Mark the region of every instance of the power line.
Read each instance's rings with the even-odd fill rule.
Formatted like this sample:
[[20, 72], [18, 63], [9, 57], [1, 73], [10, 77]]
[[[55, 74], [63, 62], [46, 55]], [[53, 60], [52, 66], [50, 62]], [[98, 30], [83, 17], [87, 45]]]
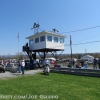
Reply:
[[86, 44], [90, 43], [99, 42], [100, 42], [100, 40], [96, 41], [88, 42], [83, 43], [73, 44], [74, 45]]
[[69, 33], [81, 31], [87, 30], [100, 27], [100, 26], [95, 26], [93, 27], [87, 28], [78, 30], [66, 32], [61, 32], [64, 33]]
[[[97, 42], [100, 42], [100, 40], [96, 41], [88, 42], [83, 43], [73, 44], [71, 45], [76, 45], [85, 44]], [[65, 46], [70, 46], [70, 44], [65, 44]]]
[[95, 35], [97, 36], [93, 36], [79, 41], [75, 41], [78, 42], [82, 41], [93, 38], [100, 36], [100, 35]]
[[[100, 40], [96, 41], [88, 42], [83, 43], [73, 44], [71, 45], [76, 45], [87, 44], [89, 43], [100, 42]], [[65, 46], [70, 46], [70, 44], [64, 44], [66, 45], [62, 45], [53, 47], [53, 48]]]
[[[88, 42], [83, 43], [73, 44], [71, 45], [78, 45], [91, 43], [98, 42], [100, 42], [100, 40], [96, 41]], [[70, 46], [70, 44], [66, 44], [64, 45], [63, 45], [52, 47], [53, 48], [65, 46]]]

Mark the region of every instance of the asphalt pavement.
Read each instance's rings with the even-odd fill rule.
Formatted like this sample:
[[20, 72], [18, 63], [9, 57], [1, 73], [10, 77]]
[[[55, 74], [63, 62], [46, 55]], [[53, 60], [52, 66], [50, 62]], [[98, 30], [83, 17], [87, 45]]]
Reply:
[[[19, 72], [15, 73], [12, 73], [8, 71], [5, 71], [5, 73], [0, 73], [0, 78], [12, 78], [20, 76], [22, 76], [22, 73], [17, 73]], [[35, 70], [25, 70], [24, 75], [31, 75], [35, 74], [39, 72], [43, 72], [43, 70], [41, 69], [37, 69]]]

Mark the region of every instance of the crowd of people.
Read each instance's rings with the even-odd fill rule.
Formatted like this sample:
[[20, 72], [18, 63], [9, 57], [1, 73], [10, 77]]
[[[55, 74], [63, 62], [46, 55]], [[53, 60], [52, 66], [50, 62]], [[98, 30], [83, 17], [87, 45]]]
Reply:
[[[72, 68], [80, 68], [87, 69], [88, 67], [89, 66], [87, 61], [83, 60], [78, 61], [70, 60], [69, 61], [67, 65], [67, 67]], [[17, 65], [18, 67], [18, 72], [24, 74], [24, 71], [26, 64], [25, 60], [19, 60]], [[93, 69], [100, 69], [100, 58], [98, 59], [94, 58], [93, 63], [91, 66], [93, 66]], [[43, 60], [43, 65], [48, 65], [49, 67], [51, 63], [50, 60], [46, 59]], [[33, 61], [33, 69], [36, 69], [36, 67], [39, 62], [35, 61], [37, 60], [35, 58]], [[56, 61], [54, 64], [54, 67], [60, 67], [61, 69], [61, 65], [59, 63], [58, 65]]]
[[77, 61], [75, 62], [73, 59], [72, 61], [70, 60], [67, 66], [68, 67], [73, 68], [71, 67], [76, 68], [88, 68], [88, 63], [87, 62], [83, 60]]
[[[69, 61], [68, 65], [66, 66], [72, 68], [73, 67], [74, 68], [78, 68], [87, 69], [88, 67], [88, 62], [83, 60], [79, 61], [77, 61], [71, 60], [73, 61]], [[23, 75], [24, 73], [25, 65], [25, 61], [23, 60], [21, 61], [19, 61], [18, 64], [18, 70], [20, 74], [22, 72]], [[100, 57], [98, 60], [95, 58], [94, 57], [93, 64], [93, 69], [100, 69]], [[43, 60], [43, 65], [47, 65], [50, 66], [50, 60], [46, 59]], [[33, 61], [33, 66], [35, 70], [36, 68], [37, 62], [35, 58]], [[55, 61], [54, 67], [60, 67], [61, 69], [61, 65], [56, 63]]]
[[18, 70], [20, 74], [22, 71], [22, 74], [24, 74], [25, 64], [25, 60], [20, 60], [22, 61], [18, 61]]
[[[25, 64], [25, 60], [20, 60], [22, 61], [18, 61], [18, 72], [21, 73], [21, 71], [23, 75], [24, 74]], [[50, 66], [50, 60], [46, 59], [44, 59], [43, 62], [43, 66], [46, 65]], [[36, 67], [39, 62], [35, 59], [33, 59], [33, 69], [36, 69]]]
[[[70, 60], [67, 66], [69, 67], [80, 68], [88, 68], [89, 64], [88, 66], [88, 61], [82, 60], [76, 61], [76, 63], [73, 59], [71, 62]], [[100, 58], [98, 59], [94, 58], [92, 65], [91, 63], [91, 68], [93, 65], [93, 69], [100, 69]]]

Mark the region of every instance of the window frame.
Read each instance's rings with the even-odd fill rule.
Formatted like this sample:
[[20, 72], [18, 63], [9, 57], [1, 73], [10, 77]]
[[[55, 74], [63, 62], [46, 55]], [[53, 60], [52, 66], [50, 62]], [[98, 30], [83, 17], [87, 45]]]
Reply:
[[30, 39], [29, 42], [30, 45], [34, 44], [33, 43], [33, 39]]
[[[52, 40], [53, 40], [51, 35], [47, 35], [47, 40], [47, 41], [52, 42]], [[51, 40], [49, 39], [48, 38], [51, 37]]]
[[[39, 41], [39, 37], [35, 38], [35, 43], [38, 43]], [[38, 41], [37, 42], [37, 40], [38, 40]]]
[[45, 35], [41, 36], [40, 37], [40, 42], [46, 41], [45, 40]]
[[[59, 43], [58, 42], [58, 37], [55, 37], [54, 35], [54, 41], [55, 43]], [[57, 40], [56, 42], [55, 40], [56, 40]], [[55, 38], [56, 38], [57, 39], [55, 39]]]
[[[64, 43], [64, 38], [60, 38], [60, 43], [64, 44], [62, 43]], [[63, 41], [62, 42], [62, 40], [63, 40]]]

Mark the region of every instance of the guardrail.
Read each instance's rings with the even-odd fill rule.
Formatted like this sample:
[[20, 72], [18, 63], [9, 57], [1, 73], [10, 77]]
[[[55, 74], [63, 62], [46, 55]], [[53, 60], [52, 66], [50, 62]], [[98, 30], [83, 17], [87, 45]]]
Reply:
[[55, 67], [57, 68], [50, 68], [50, 72], [62, 73], [67, 74], [80, 75], [87, 76], [100, 77], [100, 69], [86, 69], [72, 68], [59, 68]]

